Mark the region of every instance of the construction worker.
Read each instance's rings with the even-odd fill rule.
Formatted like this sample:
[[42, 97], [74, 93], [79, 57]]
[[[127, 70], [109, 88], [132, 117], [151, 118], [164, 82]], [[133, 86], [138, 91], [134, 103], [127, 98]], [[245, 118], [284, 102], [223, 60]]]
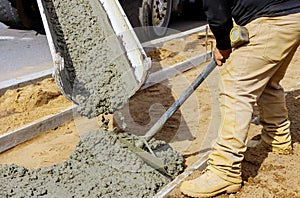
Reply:
[[[238, 1], [220, 0], [203, 0], [204, 7], [210, 27], [216, 39], [217, 44], [214, 53], [216, 61], [218, 65], [221, 78], [220, 90], [220, 106], [222, 114], [221, 124], [216, 142], [212, 147], [212, 152], [209, 156], [207, 168], [201, 176], [193, 180], [183, 182], [180, 189], [182, 193], [192, 197], [210, 197], [223, 192], [232, 193], [240, 190], [242, 181], [241, 174], [241, 163], [243, 159], [243, 154], [246, 150], [246, 140], [255, 102], [261, 107], [260, 120], [263, 126], [261, 137], [261, 145], [270, 151], [282, 154], [289, 154], [292, 150], [291, 137], [289, 129], [290, 123], [285, 102], [284, 90], [279, 84], [282, 79], [291, 60], [300, 43], [300, 0], [242, 0]], [[229, 37], [233, 22], [232, 17], [236, 24], [246, 27], [249, 32], [250, 43], [232, 51]]]

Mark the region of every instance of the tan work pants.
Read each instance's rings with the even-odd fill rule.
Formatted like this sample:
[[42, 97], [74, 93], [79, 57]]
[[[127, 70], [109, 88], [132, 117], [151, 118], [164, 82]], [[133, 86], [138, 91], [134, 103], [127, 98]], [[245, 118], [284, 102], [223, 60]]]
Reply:
[[284, 149], [291, 146], [291, 140], [287, 110], [285, 103], [284, 89], [278, 84], [282, 79], [291, 60], [300, 43], [300, 13], [277, 17], [265, 17], [257, 19], [249, 23], [246, 27], [249, 31], [250, 43], [235, 50], [225, 64], [220, 68], [221, 80], [220, 106], [222, 114], [222, 122], [219, 131], [219, 136], [213, 148], [212, 153], [209, 158], [209, 169], [210, 169], [225, 180], [237, 183], [241, 183], [241, 162], [243, 159], [243, 154], [246, 150], [246, 140], [253, 110], [253, 105], [257, 102], [262, 107], [261, 118], [263, 126], [262, 140], [267, 144]]

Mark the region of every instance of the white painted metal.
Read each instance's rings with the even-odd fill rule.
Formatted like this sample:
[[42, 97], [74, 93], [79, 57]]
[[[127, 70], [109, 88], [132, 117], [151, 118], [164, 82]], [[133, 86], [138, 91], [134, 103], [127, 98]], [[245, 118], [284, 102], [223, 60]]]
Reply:
[[46, 34], [47, 39], [51, 54], [53, 61], [55, 60], [56, 49], [55, 48], [51, 33], [50, 29], [45, 12], [42, 2], [42, 0], [37, 0], [37, 2], [41, 16], [43, 23], [43, 24]]
[[[147, 57], [145, 52], [135, 33], [120, 4], [118, 0], [109, 1], [105, 0], [96, 0], [91, 2], [91, 6], [93, 2], [94, 3], [99, 3], [104, 10], [106, 15], [109, 20], [110, 27], [118, 41], [121, 47], [124, 51], [125, 56], [128, 60], [132, 69], [131, 71], [135, 78], [137, 83], [135, 90], [136, 91], [141, 87], [145, 80], [147, 76], [149, 70], [151, 66], [151, 59]], [[49, 13], [47, 13], [44, 7], [44, 4], [42, 0], [37, 0], [38, 5], [44, 26], [50, 51], [52, 56], [54, 68], [53, 71], [53, 75], [56, 81], [59, 86], [60, 91], [64, 94], [64, 96], [73, 101], [73, 99], [69, 92], [72, 86], [65, 80], [64, 63], [64, 58], [56, 51], [55, 34], [52, 29], [49, 19], [50, 18]]]
[[[135, 33], [118, 1], [99, 0], [103, 6], [111, 22], [114, 31], [117, 37], [122, 38], [122, 45], [124, 46], [127, 56], [131, 63], [137, 81], [141, 84], [145, 81], [147, 73], [151, 66], [151, 59], [147, 57], [143, 48], [144, 47], [152, 47], [164, 42], [174, 39], [184, 37], [191, 34], [205, 31], [208, 26], [203, 26], [190, 30], [151, 41], [141, 44], [138, 39]], [[71, 119], [72, 113], [77, 106], [68, 109], [58, 114], [46, 117], [39, 121], [37, 121], [10, 133], [0, 136], [1, 147], [0, 152], [9, 149], [18, 144], [30, 139], [43, 132], [52, 128], [56, 127], [67, 120]], [[183, 72], [205, 61], [208, 55], [211, 57], [211, 52], [206, 53], [206, 54], [195, 57], [184, 62], [170, 67], [170, 69], [162, 70], [151, 75], [143, 88], [146, 88], [156, 83], [160, 82], [178, 74], [178, 72]], [[177, 177], [153, 197], [161, 198], [164, 197], [168, 194], [191, 174], [192, 174], [194, 170], [205, 167], [208, 155], [206, 154], [183, 173]], [[56, 69], [63, 69], [63, 59], [60, 55], [56, 52], [51, 33], [45, 13], [42, 2], [41, 0], [37, 0], [44, 26], [50, 50]], [[34, 131], [37, 133], [27, 134], [28, 130]], [[17, 84], [16, 80], [9, 83], [12, 84]], [[3, 88], [8, 85], [2, 85]], [[32, 129], [38, 128], [38, 131]], [[56, 61], [59, 59], [62, 61]]]
[[120, 4], [117, 0], [110, 1], [106, 0], [99, 0], [105, 9], [106, 13], [109, 18], [113, 29], [117, 37], [122, 39], [122, 44], [124, 47], [128, 58], [131, 63], [131, 67], [134, 69], [134, 73], [137, 81], [142, 84], [146, 77], [147, 73], [151, 66], [151, 59], [147, 57], [147, 56], [130, 23]]

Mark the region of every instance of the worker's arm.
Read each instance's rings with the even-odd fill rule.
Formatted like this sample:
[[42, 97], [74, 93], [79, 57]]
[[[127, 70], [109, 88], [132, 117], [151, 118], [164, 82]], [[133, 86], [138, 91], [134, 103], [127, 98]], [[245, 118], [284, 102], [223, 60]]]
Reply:
[[226, 60], [229, 56], [231, 52], [231, 44], [229, 34], [230, 36], [230, 30], [232, 29], [233, 25], [232, 17], [231, 12], [231, 2], [233, 1], [223, 0], [203, 0], [203, 7], [207, 17], [210, 28], [214, 35], [216, 39], [216, 42], [215, 57], [218, 65], [222, 65]]

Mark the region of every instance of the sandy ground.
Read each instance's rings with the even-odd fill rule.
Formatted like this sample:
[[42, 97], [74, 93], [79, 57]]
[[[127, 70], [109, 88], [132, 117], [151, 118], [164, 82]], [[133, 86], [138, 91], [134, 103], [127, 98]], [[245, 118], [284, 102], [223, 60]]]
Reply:
[[19, 127], [34, 121], [43, 117], [47, 115], [54, 114], [59, 112], [67, 107], [73, 105], [63, 96], [62, 96], [55, 83], [54, 79], [46, 79], [42, 81], [35, 84], [20, 88], [6, 91], [0, 98], [0, 135], [7, 132], [11, 131]]
[[[232, 195], [223, 194], [218, 197], [300, 197], [300, 178], [296, 176], [300, 174], [300, 169], [298, 165], [300, 161], [300, 119], [299, 115], [300, 105], [300, 68], [296, 68], [300, 61], [300, 50], [298, 50], [287, 73], [286, 77], [282, 83], [286, 90], [287, 102], [292, 123], [291, 129], [293, 136], [294, 155], [282, 156], [266, 152], [258, 147], [249, 148], [245, 155], [245, 159], [243, 163], [243, 173], [244, 185], [239, 193]], [[187, 166], [192, 164], [207, 151], [215, 138], [219, 119], [217, 96], [217, 86], [218, 70], [215, 70], [166, 124], [156, 138], [166, 140], [177, 150], [183, 153]], [[114, 118], [109, 115], [109, 125], [111, 129], [115, 127], [120, 128], [124, 127], [124, 131], [141, 135], [145, 133], [162, 114], [202, 70], [206, 63], [174, 78], [137, 93], [121, 111], [115, 113]], [[84, 131], [88, 124], [81, 124], [79, 120], [75, 119], [54, 130], [49, 131], [32, 140], [22, 144], [0, 155], [0, 162], [6, 164], [16, 164], [31, 168], [53, 165], [67, 159], [80, 139], [80, 131]], [[149, 54], [155, 62], [152, 70], [154, 71], [200, 53], [204, 52], [203, 41], [198, 40], [196, 34], [184, 39], [177, 39], [166, 44], [159, 50], [154, 51]], [[1, 119], [5, 119], [15, 112], [14, 107], [18, 103], [10, 103], [9, 108], [2, 110], [3, 95], [0, 99], [1, 103]], [[249, 139], [259, 140], [260, 126], [252, 124], [249, 133]], [[176, 188], [168, 197], [184, 197]], [[31, 113], [26, 113], [24, 117], [20, 114], [11, 119], [15, 121], [24, 119]], [[12, 121], [4, 121], [0, 124], [10, 123], [5, 127], [11, 129], [22, 124], [14, 126]], [[189, 179], [200, 175], [197, 170]], [[29, 109], [30, 105], [23, 102], [26, 108], [21, 111]], [[34, 111], [42, 112], [44, 110], [36, 109]], [[60, 106], [62, 109], [70, 104]], [[47, 110], [50, 106], [45, 106]], [[58, 98], [62, 96], [54, 96]]]

